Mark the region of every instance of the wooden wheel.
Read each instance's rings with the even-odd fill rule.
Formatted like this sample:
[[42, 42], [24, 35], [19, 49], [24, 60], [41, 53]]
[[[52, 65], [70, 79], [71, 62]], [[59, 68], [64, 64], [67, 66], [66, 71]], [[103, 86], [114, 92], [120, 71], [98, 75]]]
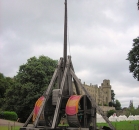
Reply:
[[86, 95], [72, 95], [69, 99], [67, 103], [66, 108], [67, 120], [70, 127], [80, 127], [89, 128], [91, 121], [91, 110], [92, 106], [90, 101]]

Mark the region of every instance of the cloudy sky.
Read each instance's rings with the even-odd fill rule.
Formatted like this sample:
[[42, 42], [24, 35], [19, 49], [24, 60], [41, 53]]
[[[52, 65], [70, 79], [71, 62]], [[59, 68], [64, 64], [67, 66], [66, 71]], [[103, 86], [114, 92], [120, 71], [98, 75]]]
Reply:
[[[104, 79], [109, 79], [112, 87], [116, 95], [116, 99], [118, 99], [121, 103], [122, 107], [129, 107], [129, 101], [133, 100], [134, 105], [136, 108], [139, 104], [139, 83], [133, 78], [132, 73], [129, 73], [129, 62], [126, 60], [128, 52], [132, 49], [132, 40], [138, 36], [139, 36], [139, 12], [137, 9], [137, 0], [68, 0], [68, 55], [71, 55], [73, 64], [76, 74], [81, 80], [87, 84], [98, 84], [99, 87]], [[57, 60], [63, 56], [63, 44], [64, 10], [64, 0], [26, 0], [22, 1], [16, 0], [0, 0], [0, 68], [0, 72], [7, 76], [12, 77], [17, 74], [20, 65], [25, 64], [30, 57], [44, 55]]]

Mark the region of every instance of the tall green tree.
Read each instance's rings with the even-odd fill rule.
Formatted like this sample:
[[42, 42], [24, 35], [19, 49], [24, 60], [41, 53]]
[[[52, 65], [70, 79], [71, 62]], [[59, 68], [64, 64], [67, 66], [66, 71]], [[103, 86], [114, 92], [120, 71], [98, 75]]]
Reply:
[[127, 60], [129, 60], [130, 65], [129, 66], [129, 70], [132, 74], [133, 72], [133, 77], [139, 81], [139, 37], [138, 37], [134, 39], [133, 38], [133, 43], [134, 41], [132, 49], [129, 51], [128, 55]]
[[116, 99], [115, 103], [114, 104], [115, 109], [117, 110], [121, 110], [121, 105], [120, 101]]
[[130, 109], [134, 108], [133, 104], [133, 100], [130, 100], [129, 106], [129, 110]]
[[[43, 94], [44, 90], [46, 90], [48, 85], [49, 85], [50, 81], [55, 69], [57, 62], [56, 60], [53, 60], [48, 57], [42, 56], [38, 57], [40, 58], [33, 57], [27, 60], [27, 63], [20, 66], [18, 74], [14, 77], [15, 82], [14, 86], [9, 88], [6, 92], [6, 97], [7, 97], [5, 106], [3, 107], [7, 110], [12, 110], [16, 111], [16, 112], [21, 120], [21, 121], [25, 121], [33, 109], [35, 103], [38, 98]], [[12, 99], [11, 97], [12, 94]]]
[[114, 90], [111, 90], [111, 102], [109, 102], [109, 106], [111, 107], [114, 106], [115, 96]]
[[114, 104], [115, 96], [114, 90], [111, 90], [111, 99]]
[[126, 116], [128, 117], [130, 115], [135, 115], [133, 116], [138, 115], [139, 115], [139, 108], [135, 108], [133, 105], [133, 107], [129, 107], [126, 112]]
[[0, 75], [0, 98], [3, 98], [4, 96], [4, 94], [6, 90], [6, 86], [7, 86], [5, 78], [3, 74], [1, 72]]
[[14, 82], [12, 78], [8, 77], [5, 77], [1, 72], [0, 75], [0, 106], [4, 106], [3, 105], [5, 101], [5, 95], [6, 91], [9, 87], [13, 85], [13, 81]]

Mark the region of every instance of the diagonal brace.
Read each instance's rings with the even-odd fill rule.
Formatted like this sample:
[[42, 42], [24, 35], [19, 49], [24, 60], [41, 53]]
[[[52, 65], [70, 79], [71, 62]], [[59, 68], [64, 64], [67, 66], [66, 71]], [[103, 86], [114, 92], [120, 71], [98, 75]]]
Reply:
[[53, 75], [50, 83], [44, 96], [45, 96], [45, 98], [39, 111], [35, 121], [34, 122], [34, 127], [37, 127], [39, 119], [41, 114], [44, 109], [45, 104], [48, 100], [53, 86], [58, 75], [58, 73], [60, 69], [63, 59], [61, 57], [58, 64], [58, 66], [55, 70], [54, 74]]
[[57, 103], [54, 115], [53, 120], [52, 127], [50, 128], [54, 129], [56, 125], [57, 121], [57, 120], [59, 117], [59, 113], [61, 105], [62, 97], [63, 90], [65, 83], [68, 72], [70, 65], [70, 56], [67, 60], [66, 66], [64, 72], [62, 80], [60, 90], [61, 88], [60, 92], [59, 96], [60, 95], [57, 101]]
[[81, 87], [89, 99], [93, 104], [94, 108], [95, 106], [96, 108], [100, 113], [108, 124], [112, 130], [115, 130], [114, 126], [113, 126], [106, 116], [107, 115], [104, 115], [103, 111], [101, 109], [96, 103], [94, 99], [88, 92], [84, 87], [78, 78], [75, 74], [71, 68], [70, 71], [70, 72], [73, 77], [76, 81]]

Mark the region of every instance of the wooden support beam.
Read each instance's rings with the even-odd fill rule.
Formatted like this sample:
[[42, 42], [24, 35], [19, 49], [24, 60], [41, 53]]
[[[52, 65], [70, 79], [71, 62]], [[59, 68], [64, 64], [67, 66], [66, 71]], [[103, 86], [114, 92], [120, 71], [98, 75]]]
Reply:
[[[60, 89], [60, 87], [63, 75], [63, 71], [61, 67], [58, 74], [58, 78], [57, 82], [58, 80], [57, 84], [57, 88]], [[62, 62], [62, 64], [63, 64], [63, 63]]]
[[[70, 71], [68, 69], [67, 82], [69, 94], [70, 96], [73, 95], [73, 90], [72, 81], [72, 77]], [[68, 56], [69, 61], [70, 59], [69, 68], [71, 68], [71, 56]]]
[[50, 128], [54, 129], [56, 126], [57, 121], [59, 117], [59, 113], [61, 105], [62, 98], [63, 90], [65, 83], [67, 75], [69, 70], [70, 64], [70, 59], [67, 59], [66, 68], [65, 66], [64, 74], [62, 80], [60, 89], [62, 89], [60, 91], [59, 98], [58, 98], [56, 107], [53, 119], [52, 127]]
[[[73, 77], [83, 90], [91, 102], [92, 103], [92, 107], [95, 107], [97, 109], [104, 119], [108, 124], [112, 130], [115, 130], [114, 126], [113, 126], [107, 117], [103, 112], [102, 110], [97, 104], [94, 99], [88, 92], [84, 87], [73, 71], [74, 70], [70, 69], [71, 74]], [[96, 129], [96, 123], [92, 122], [94, 126], [94, 129]]]
[[72, 77], [69, 71], [68, 72], [68, 78], [67, 82], [68, 80], [69, 93], [70, 96], [73, 95], [73, 90], [72, 81]]
[[80, 95], [80, 90], [78, 86], [78, 84], [74, 78], [73, 81], [74, 79], [74, 83], [77, 95]]
[[87, 119], [86, 115], [87, 107], [86, 100], [86, 96], [83, 97], [84, 102], [83, 107], [84, 105], [84, 127], [88, 126], [87, 125]]
[[65, 12], [64, 25], [64, 48], [63, 52], [64, 52], [63, 56], [64, 60], [64, 68], [65, 68], [67, 60], [67, 0], [65, 0]]
[[44, 92], [44, 96], [45, 98], [39, 111], [35, 121], [34, 122], [34, 127], [37, 127], [40, 116], [44, 108], [45, 104], [48, 100], [53, 86], [58, 75], [60, 67], [61, 67], [61, 64], [63, 59], [61, 58], [60, 58], [57, 68], [56, 68], [51, 80], [51, 81], [45, 93]]
[[[74, 83], [77, 95], [80, 95], [80, 90], [78, 86], [78, 84], [73, 78], [74, 82]], [[75, 74], [74, 68], [71, 60], [71, 68]]]
[[31, 118], [33, 114], [34, 110], [35, 109], [33, 109], [30, 115], [24, 124], [23, 127], [26, 127], [28, 125]]

